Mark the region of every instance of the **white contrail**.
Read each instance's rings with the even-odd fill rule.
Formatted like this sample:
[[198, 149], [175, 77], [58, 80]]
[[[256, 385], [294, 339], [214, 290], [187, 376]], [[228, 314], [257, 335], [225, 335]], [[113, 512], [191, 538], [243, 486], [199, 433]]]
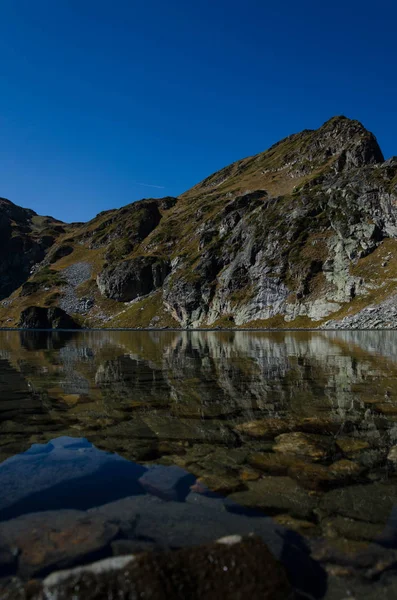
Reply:
[[143, 183], [134, 181], [132, 183], [136, 185], [144, 186], [149, 187], [151, 187], [159, 189], [165, 189], [165, 186], [161, 186], [150, 184]]

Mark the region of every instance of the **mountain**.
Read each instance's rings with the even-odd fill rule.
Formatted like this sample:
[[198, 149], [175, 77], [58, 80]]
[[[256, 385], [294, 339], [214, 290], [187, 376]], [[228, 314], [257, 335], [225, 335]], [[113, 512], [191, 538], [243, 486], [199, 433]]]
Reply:
[[48, 249], [53, 245], [55, 240], [60, 234], [65, 232], [61, 222], [49, 217], [40, 217], [34, 211], [21, 208], [4, 198], [0, 198], [0, 299], [5, 298], [29, 278], [31, 269], [36, 264], [43, 260]]
[[397, 156], [385, 161], [375, 137], [357, 121], [340, 116], [332, 118], [317, 130], [306, 130], [286, 138], [260, 154], [240, 160], [212, 175], [177, 198], [145, 199], [118, 209], [103, 212], [88, 223], [64, 225], [50, 218], [44, 218], [4, 200], [0, 202], [1, 256], [0, 276], [0, 326], [40, 324], [40, 318], [32, 318], [32, 307], [58, 308], [78, 325], [89, 327], [287, 327], [394, 326], [397, 322], [397, 244]]

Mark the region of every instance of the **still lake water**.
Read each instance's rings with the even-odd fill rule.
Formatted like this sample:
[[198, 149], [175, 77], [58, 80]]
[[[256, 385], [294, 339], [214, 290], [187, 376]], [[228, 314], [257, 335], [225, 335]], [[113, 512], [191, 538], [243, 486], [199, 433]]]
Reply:
[[[170, 548], [210, 541], [225, 534], [256, 532], [264, 537], [277, 557], [285, 551], [285, 532], [293, 532], [323, 565], [364, 569], [360, 557], [371, 548], [383, 558], [395, 555], [397, 532], [395, 507], [397, 496], [397, 332], [362, 331], [270, 332], [183, 332], [169, 331], [32, 332], [2, 331], [0, 341], [0, 574], [18, 573], [23, 578], [44, 575], [52, 570], [98, 557], [153, 548]], [[81, 549], [69, 549], [65, 529], [82, 532]]]

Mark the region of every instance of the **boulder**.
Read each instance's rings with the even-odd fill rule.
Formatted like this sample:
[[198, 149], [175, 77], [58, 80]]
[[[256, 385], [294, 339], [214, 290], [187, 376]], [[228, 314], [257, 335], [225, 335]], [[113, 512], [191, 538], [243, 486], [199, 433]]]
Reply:
[[97, 284], [102, 295], [108, 298], [122, 302], [127, 302], [133, 300], [138, 297], [147, 295], [154, 290], [160, 287], [171, 270], [170, 262], [156, 256], [141, 256], [136, 258], [122, 261], [116, 264], [105, 268], [97, 277]]
[[188, 598], [192, 600], [228, 598], [240, 599], [248, 597], [254, 600], [292, 600], [294, 595], [283, 566], [275, 559], [266, 546], [259, 538], [251, 537], [230, 536], [213, 544], [170, 552], [123, 556], [108, 559], [83, 567], [64, 572], [54, 573], [45, 579], [43, 586], [45, 597], [60, 600], [93, 600], [113, 597], [116, 589], [119, 600], [145, 597], [152, 600], [181, 599]]
[[20, 320], [17, 326], [23, 329], [78, 329], [80, 328], [79, 324], [75, 322], [73, 318], [62, 309], [57, 307], [48, 308], [36, 306], [31, 306], [21, 311]]

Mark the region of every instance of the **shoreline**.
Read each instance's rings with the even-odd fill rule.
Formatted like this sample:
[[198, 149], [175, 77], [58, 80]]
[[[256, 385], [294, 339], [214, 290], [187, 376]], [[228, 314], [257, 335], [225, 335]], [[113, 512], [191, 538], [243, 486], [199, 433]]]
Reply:
[[310, 331], [314, 332], [325, 331], [397, 331], [397, 325], [396, 327], [362, 328], [341, 327], [341, 328], [254, 328], [176, 328], [161, 327], [159, 328], [153, 327], [131, 328], [96, 328], [46, 329], [36, 328], [32, 329], [26, 328], [0, 328], [0, 331], [15, 331], [38, 332], [79, 332], [102, 331], [130, 331], [139, 332], [144, 331], [167, 332], [245, 332], [303, 332]]

